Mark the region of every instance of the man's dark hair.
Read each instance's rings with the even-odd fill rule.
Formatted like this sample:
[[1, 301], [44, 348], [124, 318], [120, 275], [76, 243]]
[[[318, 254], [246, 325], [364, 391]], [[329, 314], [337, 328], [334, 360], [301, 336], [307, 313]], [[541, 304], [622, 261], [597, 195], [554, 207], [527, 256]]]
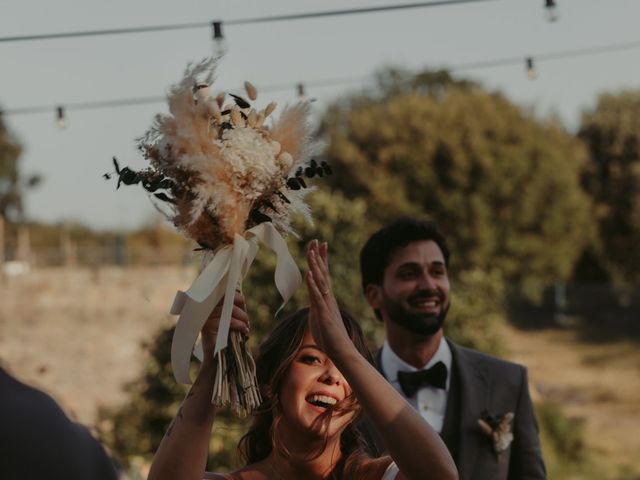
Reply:
[[444, 237], [434, 222], [407, 217], [401, 217], [373, 234], [362, 248], [360, 255], [360, 267], [363, 291], [366, 290], [367, 285], [372, 284], [382, 285], [384, 272], [393, 254], [396, 250], [416, 241], [431, 240], [437, 244], [443, 255], [446, 264], [448, 267], [450, 254]]

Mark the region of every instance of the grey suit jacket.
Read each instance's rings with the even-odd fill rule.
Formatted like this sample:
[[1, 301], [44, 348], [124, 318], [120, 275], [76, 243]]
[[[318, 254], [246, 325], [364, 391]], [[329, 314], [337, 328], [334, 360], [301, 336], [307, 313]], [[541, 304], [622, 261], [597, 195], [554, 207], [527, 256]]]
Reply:
[[[533, 480], [546, 479], [546, 472], [539, 443], [538, 428], [529, 393], [526, 369], [522, 366], [493, 357], [449, 342], [453, 356], [453, 366], [458, 377], [459, 393], [459, 402], [448, 402], [445, 424], [455, 424], [457, 428], [457, 448], [453, 449], [461, 480]], [[499, 414], [514, 413], [513, 430], [514, 440], [498, 461], [491, 439], [481, 431], [478, 421], [483, 411]], [[385, 451], [382, 443], [365, 420], [363, 424], [363, 437], [371, 445], [370, 452], [375, 456]], [[376, 357], [378, 370], [384, 375], [380, 365], [380, 351]], [[460, 408], [455, 413], [449, 406], [458, 404]], [[454, 423], [451, 416], [456, 416]]]

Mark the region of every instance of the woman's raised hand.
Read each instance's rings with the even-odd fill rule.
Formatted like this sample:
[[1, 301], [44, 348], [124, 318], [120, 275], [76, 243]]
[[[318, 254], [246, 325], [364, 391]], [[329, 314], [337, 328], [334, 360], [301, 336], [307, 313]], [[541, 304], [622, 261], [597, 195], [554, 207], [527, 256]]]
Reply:
[[[246, 307], [244, 297], [241, 292], [235, 292], [234, 303], [231, 315], [230, 328], [231, 331], [238, 331], [248, 335], [250, 323], [248, 314], [245, 309]], [[224, 297], [212, 311], [202, 329], [201, 332], [204, 348], [210, 347], [214, 347], [223, 306]]]
[[313, 337], [320, 347], [330, 356], [340, 353], [344, 348], [353, 346], [343, 323], [340, 312], [332, 287], [328, 264], [328, 243], [319, 244], [317, 240], [313, 240], [308, 247], [307, 258], [309, 269], [306, 280], [310, 303], [309, 324]]

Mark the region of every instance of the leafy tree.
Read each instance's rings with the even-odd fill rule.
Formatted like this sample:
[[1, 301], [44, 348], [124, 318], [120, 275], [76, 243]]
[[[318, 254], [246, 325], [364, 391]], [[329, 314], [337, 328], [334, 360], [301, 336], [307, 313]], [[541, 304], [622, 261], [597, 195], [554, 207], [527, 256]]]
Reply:
[[640, 253], [637, 248], [640, 243], [640, 91], [624, 91], [617, 94], [605, 94], [601, 95], [595, 108], [584, 113], [578, 136], [588, 144], [591, 155], [590, 162], [584, 166], [584, 185], [593, 198], [596, 205], [595, 211], [599, 227], [598, 257], [603, 258], [606, 267], [613, 281], [620, 287], [630, 289], [640, 284]]
[[[416, 74], [408, 70], [400, 68], [388, 68], [379, 71], [376, 76], [377, 87], [373, 92], [369, 100], [382, 100], [391, 98], [397, 95], [411, 91], [425, 95], [440, 96], [445, 94], [448, 89], [452, 88], [469, 89], [477, 88], [480, 86], [471, 80], [453, 77], [448, 71], [444, 70], [435, 71], [425, 70]], [[358, 100], [367, 100], [366, 96]]]
[[327, 141], [326, 158], [335, 166], [331, 184], [348, 197], [365, 199], [368, 206], [367, 216], [371, 222], [383, 222], [400, 214], [429, 215], [439, 223], [450, 239], [455, 269], [497, 270], [522, 292], [535, 299], [552, 280], [568, 278], [578, 257], [594, 232], [590, 214], [590, 200], [580, 187], [579, 175], [587, 155], [582, 144], [553, 121], [537, 119], [530, 113], [511, 103], [499, 93], [489, 93], [474, 84], [454, 79], [444, 72], [424, 73], [416, 77], [403, 77], [402, 72], [393, 71], [382, 76], [379, 93], [360, 95], [331, 105], [320, 129]]
[[171, 370], [170, 356], [173, 327], [159, 332], [150, 345], [144, 345], [149, 351], [144, 373], [138, 379], [127, 386], [126, 390], [130, 397], [129, 402], [118, 409], [101, 409], [98, 416], [102, 419], [99, 426], [101, 435], [117, 459], [124, 465], [128, 465], [131, 457], [135, 455], [150, 458], [157, 448], [166, 429], [177, 410], [176, 405], [186, 395], [186, 387], [176, 383]]
[[598, 461], [594, 450], [588, 445], [584, 422], [582, 419], [569, 417], [563, 410], [562, 406], [544, 399], [535, 406], [536, 415], [539, 422], [541, 446], [547, 472], [549, 478], [559, 478], [571, 480], [593, 480], [605, 478], [630, 478], [621, 472], [615, 471], [610, 466]]
[[23, 194], [25, 189], [35, 186], [41, 179], [37, 176], [30, 176], [25, 178], [21, 173], [19, 167], [19, 159], [22, 148], [17, 140], [8, 129], [0, 116], [0, 217], [12, 220], [17, 220], [22, 215], [23, 209]]
[[451, 283], [451, 308], [444, 325], [444, 331], [448, 338], [461, 345], [494, 355], [501, 355], [507, 353], [508, 347], [500, 337], [500, 328], [506, 321], [505, 286], [501, 276], [496, 272], [486, 272], [476, 269], [461, 272]]

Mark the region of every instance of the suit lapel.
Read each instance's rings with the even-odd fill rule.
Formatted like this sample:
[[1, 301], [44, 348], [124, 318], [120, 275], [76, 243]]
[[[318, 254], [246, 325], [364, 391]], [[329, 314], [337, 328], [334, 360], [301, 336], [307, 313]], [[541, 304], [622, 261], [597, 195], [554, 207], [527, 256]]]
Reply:
[[459, 458], [458, 469], [461, 480], [471, 480], [473, 469], [478, 451], [478, 439], [479, 431], [477, 422], [483, 410], [489, 406], [490, 384], [484, 363], [476, 358], [470, 358], [467, 352], [454, 344], [449, 342], [457, 369], [460, 381], [460, 391]]
[[446, 410], [442, 428], [440, 434], [442, 439], [448, 448], [457, 465], [460, 460], [459, 435], [460, 415], [460, 381], [457, 367], [454, 360], [449, 376], [449, 389]]

